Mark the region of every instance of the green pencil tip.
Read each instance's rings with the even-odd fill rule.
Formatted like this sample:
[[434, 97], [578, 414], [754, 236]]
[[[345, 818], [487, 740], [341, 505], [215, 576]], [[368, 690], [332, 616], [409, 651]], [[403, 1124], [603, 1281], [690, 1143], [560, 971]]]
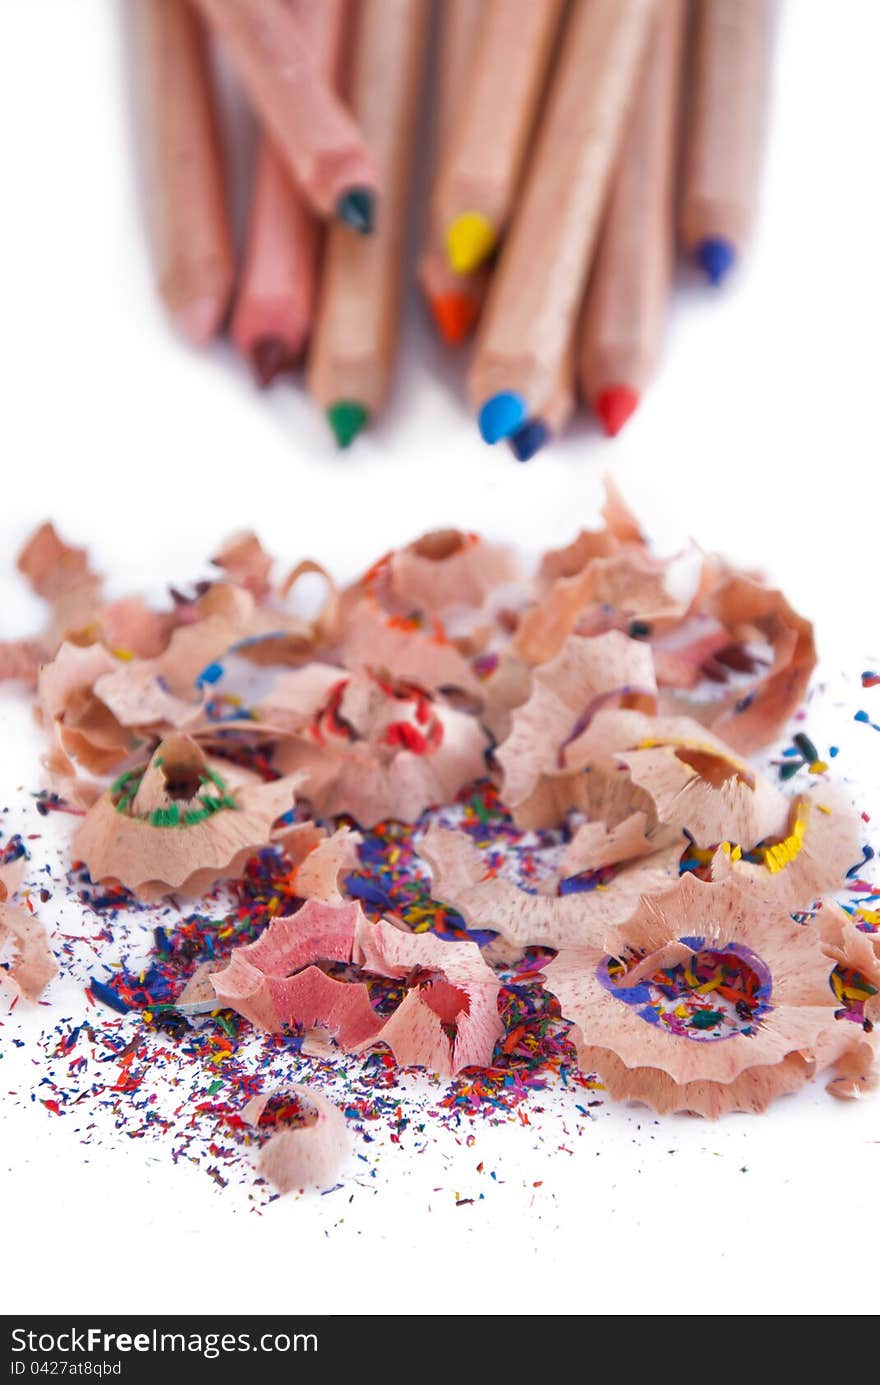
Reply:
[[367, 409], [358, 401], [340, 400], [329, 406], [326, 411], [327, 417], [340, 448], [347, 448], [354, 440], [366, 425], [369, 417]]
[[367, 235], [373, 231], [375, 212], [375, 200], [372, 191], [367, 188], [356, 187], [349, 190], [340, 197], [336, 206], [336, 214], [341, 221], [360, 234]]

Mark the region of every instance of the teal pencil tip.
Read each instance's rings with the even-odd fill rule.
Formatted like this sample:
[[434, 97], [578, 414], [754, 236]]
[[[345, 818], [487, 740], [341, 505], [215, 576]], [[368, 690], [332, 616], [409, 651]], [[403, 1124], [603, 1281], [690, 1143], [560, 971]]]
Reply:
[[371, 233], [374, 227], [375, 213], [375, 196], [369, 188], [350, 188], [341, 196], [336, 207], [336, 214], [341, 221], [360, 234], [367, 235]]

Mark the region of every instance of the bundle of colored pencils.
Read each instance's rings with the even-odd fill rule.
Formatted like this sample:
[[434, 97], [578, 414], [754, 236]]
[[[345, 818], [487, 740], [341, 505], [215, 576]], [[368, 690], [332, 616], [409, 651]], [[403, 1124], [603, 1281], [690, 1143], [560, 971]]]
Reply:
[[[483, 439], [508, 442], [517, 458], [527, 460], [565, 427], [580, 394], [611, 436], [629, 419], [657, 365], [677, 241], [715, 285], [741, 254], [751, 227], [760, 173], [773, 0], [529, 0], [439, 0], [433, 176], [419, 280], [437, 330], [449, 346], [461, 346], [476, 332], [467, 386]], [[137, 0], [137, 45], [150, 150], [150, 195], [160, 292], [179, 328], [197, 346], [218, 333], [231, 310], [231, 336], [263, 386], [306, 361], [306, 383], [344, 448], [382, 411], [392, 383], [404, 266], [403, 251], [420, 97], [424, 88], [430, 0]], [[229, 225], [209, 47], [212, 39], [222, 48], [261, 125], [244, 255], [237, 272]]]

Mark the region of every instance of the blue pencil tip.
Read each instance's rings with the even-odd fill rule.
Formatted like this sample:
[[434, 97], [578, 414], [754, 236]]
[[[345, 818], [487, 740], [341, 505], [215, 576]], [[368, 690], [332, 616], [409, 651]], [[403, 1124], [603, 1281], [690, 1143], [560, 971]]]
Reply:
[[514, 392], [500, 392], [487, 399], [479, 411], [478, 422], [481, 435], [485, 442], [493, 444], [514, 434], [524, 422], [527, 412], [525, 401], [520, 395]]
[[540, 418], [526, 419], [526, 421], [509, 439], [511, 448], [516, 458], [521, 462], [526, 462], [530, 460], [547, 444], [551, 436], [550, 430]]
[[708, 238], [699, 244], [696, 255], [697, 261], [713, 285], [718, 286], [724, 279], [736, 260], [736, 250], [730, 242], [721, 238]]

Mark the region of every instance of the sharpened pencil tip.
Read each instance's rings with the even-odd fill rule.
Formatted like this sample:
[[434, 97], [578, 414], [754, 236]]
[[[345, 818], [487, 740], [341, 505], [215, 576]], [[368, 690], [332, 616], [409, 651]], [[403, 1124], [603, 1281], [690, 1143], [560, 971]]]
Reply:
[[701, 242], [697, 248], [696, 259], [712, 284], [716, 286], [721, 284], [736, 261], [736, 248], [728, 241], [722, 238], [707, 238]]
[[463, 275], [472, 274], [491, 255], [496, 243], [495, 231], [489, 219], [479, 212], [465, 212], [458, 216], [448, 227], [446, 233], [446, 246], [449, 262], [454, 272]]
[[628, 386], [618, 385], [605, 390], [596, 401], [595, 410], [607, 435], [612, 438], [617, 435], [634, 412], [638, 405], [640, 397], [638, 392]]
[[478, 423], [481, 435], [485, 442], [492, 444], [511, 436], [520, 428], [527, 416], [527, 408], [524, 400], [517, 392], [498, 392], [485, 401], [478, 414]]
[[358, 401], [340, 400], [330, 405], [325, 412], [340, 449], [348, 448], [366, 425], [369, 417], [367, 409]]
[[371, 233], [374, 227], [375, 211], [375, 199], [371, 189], [357, 187], [350, 189], [339, 198], [336, 208], [336, 214], [341, 221], [360, 234], [367, 235]]
[[509, 439], [510, 446], [517, 460], [521, 462], [526, 462], [530, 460], [550, 441], [551, 435], [550, 430], [540, 418], [532, 418], [527, 420]]
[[254, 341], [250, 349], [250, 356], [255, 376], [260, 386], [266, 388], [280, 374], [293, 364], [287, 344], [281, 337], [265, 336]]
[[479, 301], [469, 294], [453, 292], [434, 296], [429, 299], [430, 309], [439, 332], [446, 344], [452, 346], [460, 346], [471, 334], [479, 313]]
[[217, 333], [223, 320], [225, 304], [218, 298], [209, 296], [189, 302], [185, 306], [174, 311], [174, 317], [178, 327], [190, 344], [197, 347], [203, 347]]

